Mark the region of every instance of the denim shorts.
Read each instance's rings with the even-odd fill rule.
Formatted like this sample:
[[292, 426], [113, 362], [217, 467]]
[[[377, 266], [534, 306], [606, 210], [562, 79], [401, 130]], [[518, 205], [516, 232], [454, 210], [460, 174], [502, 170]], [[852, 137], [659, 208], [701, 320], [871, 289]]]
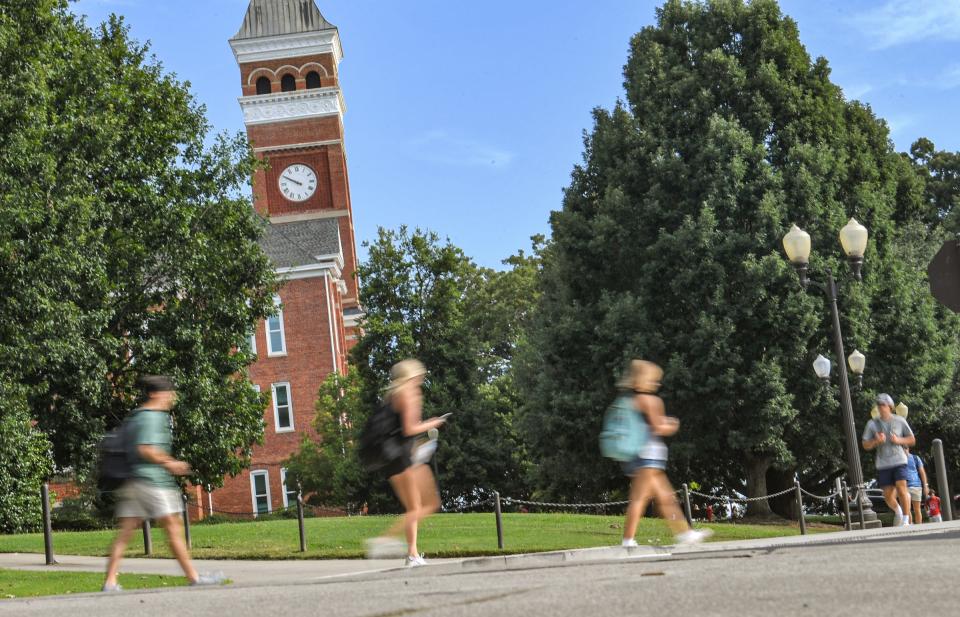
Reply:
[[907, 481], [907, 464], [903, 464], [895, 467], [881, 469], [877, 469], [877, 480], [880, 487], [894, 486], [899, 480]]
[[662, 470], [666, 470], [666, 460], [650, 459], [639, 457], [629, 461], [621, 462], [621, 469], [626, 476], [631, 477], [636, 474], [638, 470], [645, 468], [657, 469]]

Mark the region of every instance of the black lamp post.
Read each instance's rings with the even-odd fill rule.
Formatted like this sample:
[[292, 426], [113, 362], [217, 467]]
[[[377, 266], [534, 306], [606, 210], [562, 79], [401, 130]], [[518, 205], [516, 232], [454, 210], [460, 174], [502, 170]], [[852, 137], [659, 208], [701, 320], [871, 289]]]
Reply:
[[[842, 361], [845, 356], [839, 317], [837, 288], [831, 272], [828, 268], [823, 289], [827, 296], [832, 318], [835, 357], [839, 359], [838, 363], [843, 424], [846, 439], [848, 475], [856, 492], [856, 499], [863, 504], [863, 519], [867, 526], [879, 526], [879, 522], [865, 493], [859, 451], [860, 445], [855, 426], [846, 364]], [[840, 240], [856, 280], [861, 280], [861, 268], [868, 238], [867, 229], [852, 218], [840, 232]], [[783, 238], [783, 245], [788, 258], [798, 272], [801, 283], [806, 290], [809, 283], [807, 273], [811, 243], [809, 235], [794, 224], [791, 229]], [[862, 365], [858, 364], [859, 374], [862, 374]], [[829, 361], [827, 361], [827, 376], [829, 376]], [[851, 369], [856, 371], [851, 359]], [[820, 376], [821, 370], [815, 367]]]

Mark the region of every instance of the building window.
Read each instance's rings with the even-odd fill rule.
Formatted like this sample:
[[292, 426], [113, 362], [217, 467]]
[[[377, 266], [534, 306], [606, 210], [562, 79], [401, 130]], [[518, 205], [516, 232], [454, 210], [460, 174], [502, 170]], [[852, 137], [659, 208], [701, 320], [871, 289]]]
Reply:
[[269, 481], [269, 475], [267, 471], [259, 471], [251, 472], [250, 476], [251, 480], [251, 491], [254, 515], [266, 514], [271, 512], [271, 505]]
[[272, 385], [272, 394], [275, 419], [275, 427], [277, 432], [285, 432], [294, 430], [293, 414], [292, 403], [290, 395], [290, 387], [289, 383], [277, 383]]
[[315, 71], [312, 71], [307, 74], [306, 79], [306, 89], [321, 88], [321, 81], [319, 73]]
[[266, 94], [270, 94], [272, 90], [272, 86], [271, 81], [268, 77], [264, 76], [257, 79], [256, 84], [256, 93], [259, 95]]
[[268, 350], [268, 356], [286, 355], [283, 315], [280, 297], [275, 295], [274, 302], [276, 312], [266, 320], [266, 330]]
[[284, 492], [283, 497], [283, 504], [286, 509], [297, 504], [298, 491], [297, 486], [292, 484], [288, 486], [287, 481], [287, 471], [285, 468], [281, 468], [281, 477], [282, 487]]
[[296, 80], [294, 76], [290, 74], [285, 74], [281, 80], [281, 91], [288, 92], [296, 90]]

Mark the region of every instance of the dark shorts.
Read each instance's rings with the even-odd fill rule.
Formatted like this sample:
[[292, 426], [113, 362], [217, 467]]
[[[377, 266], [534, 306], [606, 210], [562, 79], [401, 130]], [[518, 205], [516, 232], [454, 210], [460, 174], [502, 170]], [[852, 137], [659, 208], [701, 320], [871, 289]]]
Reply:
[[881, 487], [894, 486], [899, 480], [907, 481], [908, 477], [907, 470], [907, 465], [905, 464], [894, 467], [877, 470], [877, 475], [878, 485]]
[[637, 473], [640, 469], [647, 468], [665, 470], [666, 468], [666, 460], [649, 459], [638, 457], [630, 461], [621, 462], [621, 469], [626, 476], [631, 477]]

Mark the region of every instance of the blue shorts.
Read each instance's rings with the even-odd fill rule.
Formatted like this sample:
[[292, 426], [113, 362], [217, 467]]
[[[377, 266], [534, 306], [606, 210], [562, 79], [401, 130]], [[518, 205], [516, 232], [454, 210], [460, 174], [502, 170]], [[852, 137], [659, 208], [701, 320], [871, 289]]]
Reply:
[[905, 464], [894, 467], [877, 470], [878, 485], [881, 487], [894, 486], [896, 482], [902, 480], [907, 482], [907, 464]]
[[662, 470], [666, 470], [666, 460], [651, 459], [643, 458], [638, 456], [638, 457], [630, 461], [621, 462], [621, 467], [625, 476], [632, 477], [639, 470], [645, 468], [657, 469]]

